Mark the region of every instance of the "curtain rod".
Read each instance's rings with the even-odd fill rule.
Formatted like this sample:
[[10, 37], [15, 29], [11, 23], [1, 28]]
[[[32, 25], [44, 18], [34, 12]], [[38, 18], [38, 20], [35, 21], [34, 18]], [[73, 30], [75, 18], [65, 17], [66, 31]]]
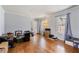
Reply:
[[65, 13], [67, 14], [63, 14], [55, 16], [56, 17], [65, 15], [70, 14], [72, 13]]

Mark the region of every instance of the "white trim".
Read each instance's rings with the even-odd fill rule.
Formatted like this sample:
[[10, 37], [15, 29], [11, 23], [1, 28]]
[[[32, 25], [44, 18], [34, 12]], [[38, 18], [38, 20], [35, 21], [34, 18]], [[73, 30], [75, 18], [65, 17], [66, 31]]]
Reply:
[[67, 41], [65, 41], [65, 44], [72, 46], [73, 46], [73, 42]]
[[7, 13], [17, 15], [27, 17], [28, 14], [29, 18], [31, 16], [27, 13], [26, 15], [22, 13], [14, 12], [9, 11], [5, 11], [5, 13]]

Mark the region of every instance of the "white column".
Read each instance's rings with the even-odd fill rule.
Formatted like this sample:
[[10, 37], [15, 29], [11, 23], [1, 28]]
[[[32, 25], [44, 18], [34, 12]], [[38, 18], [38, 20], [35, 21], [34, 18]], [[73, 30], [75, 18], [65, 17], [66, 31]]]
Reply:
[[4, 32], [4, 11], [1, 5], [0, 7], [0, 37]]

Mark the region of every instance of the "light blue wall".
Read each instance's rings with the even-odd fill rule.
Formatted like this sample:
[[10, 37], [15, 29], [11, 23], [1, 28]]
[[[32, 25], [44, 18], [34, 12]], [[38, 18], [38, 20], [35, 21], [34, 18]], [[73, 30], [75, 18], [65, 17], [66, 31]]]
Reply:
[[5, 13], [5, 30], [6, 34], [8, 32], [13, 32], [17, 30], [23, 30], [21, 31], [31, 30], [31, 19], [28, 15], [26, 16], [22, 16], [9, 13]]

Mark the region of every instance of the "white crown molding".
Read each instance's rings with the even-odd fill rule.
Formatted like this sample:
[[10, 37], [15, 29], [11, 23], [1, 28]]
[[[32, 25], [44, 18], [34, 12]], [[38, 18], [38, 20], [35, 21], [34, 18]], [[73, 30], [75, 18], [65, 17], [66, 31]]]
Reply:
[[5, 11], [5, 13], [14, 14], [15, 15], [24, 16], [25, 16], [25, 17], [30, 15], [28, 14], [26, 14], [26, 15], [22, 13], [20, 13], [9, 11]]

